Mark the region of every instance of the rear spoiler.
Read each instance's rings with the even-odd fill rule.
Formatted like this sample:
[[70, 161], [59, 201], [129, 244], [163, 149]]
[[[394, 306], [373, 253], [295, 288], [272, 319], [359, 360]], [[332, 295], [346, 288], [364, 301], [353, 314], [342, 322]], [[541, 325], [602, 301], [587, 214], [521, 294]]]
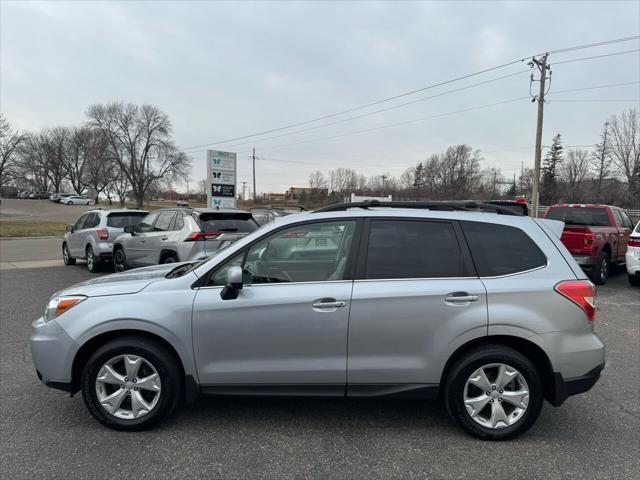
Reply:
[[491, 200], [483, 203], [501, 206], [509, 209], [521, 215], [525, 216], [529, 215], [528, 205], [525, 203], [521, 203], [513, 201], [503, 200]]
[[546, 228], [554, 234], [557, 238], [561, 238], [564, 228], [564, 222], [555, 220], [547, 219], [541, 219], [537, 218], [539, 219], [534, 219], [537, 223]]

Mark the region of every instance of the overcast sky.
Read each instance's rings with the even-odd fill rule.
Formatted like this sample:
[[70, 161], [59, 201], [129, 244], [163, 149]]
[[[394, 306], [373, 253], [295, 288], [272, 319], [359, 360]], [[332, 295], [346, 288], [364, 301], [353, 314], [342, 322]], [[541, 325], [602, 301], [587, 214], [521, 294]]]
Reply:
[[[176, 143], [183, 148], [237, 137], [345, 110], [541, 52], [638, 34], [640, 29], [640, 1], [499, 2], [185, 2], [0, 2], [1, 111], [16, 128], [33, 131], [48, 126], [78, 124], [85, 120], [84, 113], [90, 104], [115, 100], [155, 104], [171, 117]], [[507, 176], [533, 164], [536, 106], [527, 99], [330, 140], [307, 141], [529, 96], [528, 72], [505, 79], [375, 115], [281, 138], [232, 146], [217, 145], [210, 147], [238, 152], [239, 181], [250, 181], [250, 148], [256, 146], [258, 191], [283, 191], [290, 186], [306, 186], [312, 170], [350, 167], [367, 175], [387, 173], [397, 175], [420, 160], [453, 144], [466, 143], [484, 152], [483, 166], [499, 166]], [[546, 108], [543, 143], [549, 144], [554, 133], [562, 133], [566, 146], [596, 143], [604, 120], [613, 113], [639, 104], [640, 88], [638, 84], [550, 95]], [[553, 66], [551, 92], [640, 80], [640, 54], [631, 53]], [[352, 116], [528, 69], [526, 62], [346, 115]], [[637, 41], [552, 55], [551, 62], [637, 49]], [[190, 149], [194, 161], [191, 188], [206, 175], [203, 149]]]

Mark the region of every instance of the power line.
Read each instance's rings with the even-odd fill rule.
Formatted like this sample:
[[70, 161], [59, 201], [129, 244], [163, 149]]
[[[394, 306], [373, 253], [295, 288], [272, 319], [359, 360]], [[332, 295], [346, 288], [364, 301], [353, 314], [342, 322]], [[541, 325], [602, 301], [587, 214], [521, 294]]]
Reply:
[[640, 81], [629, 81], [631, 82], [626, 82], [609, 84], [593, 86], [588, 87], [578, 88], [567, 90], [560, 90], [553, 92], [551, 92], [547, 95], [552, 95], [560, 93], [564, 93], [582, 91], [598, 89], [605, 88], [621, 86], [625, 86], [629, 85], [640, 84]]
[[[324, 137], [310, 139], [289, 143], [262, 147], [263, 150], [276, 149], [282, 148], [320, 141], [330, 140], [358, 134], [370, 132], [409, 124], [456, 114], [487, 108], [530, 98], [531, 97], [520, 97], [504, 101], [472, 107], [415, 119], [380, 126], [367, 129], [360, 130]], [[622, 83], [617, 83], [585, 87], [563, 90], [562, 93], [569, 93], [575, 91], [583, 91], [587, 89], [597, 89], [636, 83], [639, 82], [626, 82]]]
[[[522, 62], [530, 57], [524, 57], [519, 59], [448, 80], [438, 83], [400, 94], [334, 113], [322, 116], [312, 119], [258, 132], [251, 134], [224, 140], [207, 143], [184, 148], [184, 150], [196, 149], [213, 145], [223, 144], [246, 139], [292, 128], [339, 116], [345, 114], [411, 95], [417, 93], [482, 74]], [[639, 39], [640, 36], [631, 36], [589, 44], [585, 44], [556, 50], [548, 53], [558, 53], [602, 46]]]
[[611, 102], [636, 102], [640, 101], [640, 99], [554, 99], [550, 102], [555, 103], [561, 102], [562, 103], [591, 103], [604, 102], [602, 103]]
[[638, 52], [640, 51], [640, 49], [632, 49], [634, 50], [629, 50], [600, 55], [567, 60], [554, 62], [553, 63], [554, 67], [556, 65], [570, 63], [595, 59], [614, 56], [631, 53]]
[[425, 97], [366, 113], [307, 128], [272, 136], [262, 138], [246, 142], [224, 145], [224, 148], [232, 148], [238, 146], [249, 145], [255, 143], [302, 133], [338, 124], [392, 110], [447, 95], [504, 79], [516, 76], [525, 73], [529, 73], [529, 69], [494, 78], [486, 81], [480, 82], [463, 87], [443, 92], [438, 94]]

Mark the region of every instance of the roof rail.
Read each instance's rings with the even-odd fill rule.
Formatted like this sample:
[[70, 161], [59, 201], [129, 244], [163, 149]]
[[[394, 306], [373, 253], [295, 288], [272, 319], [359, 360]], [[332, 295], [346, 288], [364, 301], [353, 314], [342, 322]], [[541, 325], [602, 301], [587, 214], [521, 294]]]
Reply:
[[312, 213], [322, 212], [345, 211], [352, 208], [361, 208], [365, 209], [374, 208], [424, 209], [442, 211], [477, 211], [501, 214], [506, 215], [523, 216], [524, 214], [504, 206], [473, 201], [418, 201], [414, 202], [410, 201], [388, 201], [366, 200], [359, 202], [342, 203], [331, 205], [316, 210]]

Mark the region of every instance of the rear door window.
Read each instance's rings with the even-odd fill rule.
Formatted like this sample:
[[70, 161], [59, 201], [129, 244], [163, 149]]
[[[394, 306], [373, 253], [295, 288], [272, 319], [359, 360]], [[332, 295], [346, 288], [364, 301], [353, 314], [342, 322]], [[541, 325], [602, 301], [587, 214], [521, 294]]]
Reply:
[[82, 228], [84, 229], [88, 228], [92, 228], [98, 225], [99, 223], [99, 214], [97, 213], [90, 213], [87, 217], [83, 224]]
[[550, 209], [547, 218], [549, 219], [562, 221], [569, 225], [594, 226], [611, 226], [610, 221], [605, 208], [577, 207], [555, 207]]
[[257, 224], [253, 219], [250, 213], [233, 213], [229, 214], [215, 213], [203, 213], [199, 215], [199, 223], [200, 227], [203, 232], [219, 232], [248, 233], [252, 232], [258, 228]]
[[370, 224], [367, 255], [366, 256], [365, 279], [428, 278], [462, 277], [464, 269], [463, 256], [452, 224], [448, 222], [403, 220], [373, 220]]
[[545, 255], [530, 237], [521, 229], [510, 226], [478, 222], [461, 222], [478, 274], [482, 277], [501, 276], [526, 271], [545, 266], [547, 262]]
[[165, 211], [160, 214], [154, 226], [154, 231], [168, 231], [176, 212], [174, 211]]
[[184, 223], [183, 214], [179, 211], [175, 217], [174, 222], [171, 229], [174, 231], [180, 231], [184, 227]]
[[126, 226], [135, 225], [140, 222], [141, 219], [145, 217], [148, 213], [140, 212], [115, 212], [109, 214], [107, 218], [107, 226], [117, 228], [125, 228]]

